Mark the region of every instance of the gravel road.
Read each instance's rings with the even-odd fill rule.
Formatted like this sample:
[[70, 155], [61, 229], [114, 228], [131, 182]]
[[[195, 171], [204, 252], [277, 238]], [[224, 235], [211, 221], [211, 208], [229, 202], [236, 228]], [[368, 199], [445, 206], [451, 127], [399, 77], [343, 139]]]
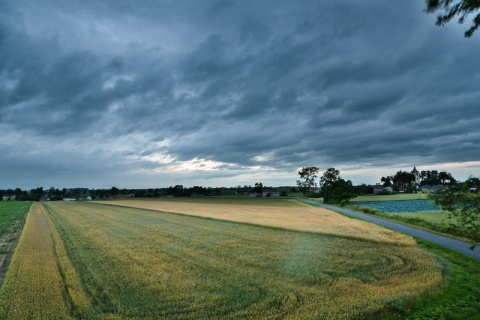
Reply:
[[446, 248], [451, 249], [480, 261], [480, 247], [476, 247], [474, 251], [470, 250], [470, 243], [450, 238], [433, 233], [386, 220], [368, 215], [355, 212], [354, 211], [331, 205], [326, 204], [301, 198], [296, 199], [316, 206], [322, 207], [353, 217], [368, 221], [405, 234], [440, 245]]

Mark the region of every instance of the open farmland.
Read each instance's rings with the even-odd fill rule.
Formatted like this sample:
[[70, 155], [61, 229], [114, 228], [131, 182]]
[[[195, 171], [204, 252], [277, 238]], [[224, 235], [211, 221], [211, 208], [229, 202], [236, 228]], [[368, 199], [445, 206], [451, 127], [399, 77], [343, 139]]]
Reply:
[[400, 193], [400, 194], [378, 195], [368, 195], [358, 196], [351, 200], [352, 203], [358, 202], [362, 202], [385, 201], [390, 201], [395, 200], [393, 201], [412, 200], [427, 200], [428, 198], [428, 194], [424, 193], [417, 193], [413, 194], [405, 193]]
[[378, 226], [343, 216], [324, 208], [313, 207], [293, 199], [269, 199], [223, 198], [187, 199], [189, 200], [167, 198], [159, 200], [118, 200], [98, 203], [147, 209], [157, 211], [177, 213], [201, 217], [273, 227], [292, 230], [306, 231], [318, 233], [359, 238], [370, 241], [387, 242], [399, 245], [415, 245], [415, 241], [411, 238]]
[[[361, 319], [397, 311], [398, 306], [405, 308], [416, 296], [433, 291], [442, 281], [442, 270], [435, 257], [419, 249], [411, 238], [359, 221], [297, 203], [221, 204], [217, 207], [210, 202], [146, 201], [128, 201], [129, 206], [150, 206], [149, 210], [89, 203], [74, 203], [62, 202], [33, 205], [0, 297], [0, 318], [17, 319], [93, 318], [98, 319], [156, 319], [160, 318], [195, 319], [283, 318], [288, 319]], [[154, 205], [169, 206], [151, 210]], [[295, 230], [286, 230], [292, 225]]]
[[3, 277], [8, 265], [9, 260], [24, 224], [26, 216], [32, 202], [24, 202], [6, 201], [4, 202], [0, 202], [0, 283], [3, 281]]
[[433, 203], [431, 200], [392, 200], [388, 201], [371, 201], [367, 202], [363, 201], [359, 202], [354, 202], [355, 205], [363, 206], [373, 208], [382, 212], [392, 213], [405, 212], [413, 212], [432, 211], [441, 210], [441, 208]]

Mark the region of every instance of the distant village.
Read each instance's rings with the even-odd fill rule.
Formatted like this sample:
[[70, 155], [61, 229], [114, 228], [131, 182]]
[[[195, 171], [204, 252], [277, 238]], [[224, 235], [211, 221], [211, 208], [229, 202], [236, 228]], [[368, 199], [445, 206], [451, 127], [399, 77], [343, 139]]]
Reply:
[[[131, 189], [121, 189], [114, 187], [107, 189], [73, 188], [57, 189], [53, 187], [48, 189], [38, 188], [27, 190], [23, 190], [19, 188], [0, 190], [0, 200], [7, 201], [13, 200], [24, 201], [87, 201], [97, 199], [180, 197], [202, 197], [235, 195], [253, 198], [284, 197], [290, 194], [298, 195], [300, 191], [298, 186], [282, 186], [278, 187], [264, 186], [262, 182], [257, 182], [253, 185], [230, 187], [210, 187], [194, 186], [189, 188], [182, 185], [177, 185], [166, 188]], [[457, 185], [457, 180], [448, 172], [432, 170], [420, 171], [414, 166], [410, 172], [400, 171], [393, 175], [381, 178], [379, 183], [372, 185], [361, 184], [354, 187], [359, 195], [364, 194], [380, 195], [384, 194], [409, 193], [434, 192], [444, 187]], [[478, 178], [470, 177], [466, 182], [472, 192], [476, 192], [480, 187], [480, 182]], [[317, 187], [316, 192], [320, 191]]]

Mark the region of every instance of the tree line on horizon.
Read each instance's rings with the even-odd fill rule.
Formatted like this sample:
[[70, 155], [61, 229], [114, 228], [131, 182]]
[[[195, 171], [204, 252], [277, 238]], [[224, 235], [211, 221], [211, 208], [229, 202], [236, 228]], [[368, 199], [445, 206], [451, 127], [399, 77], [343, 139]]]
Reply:
[[[0, 189], [0, 202], [5, 197], [7, 201], [13, 200], [24, 201], [38, 201], [47, 195], [49, 200], [54, 201], [61, 200], [65, 198], [74, 198], [78, 199], [90, 197], [92, 199], [104, 199], [120, 197], [143, 198], [156, 198], [164, 196], [182, 197], [201, 196], [208, 196], [231, 195], [235, 194], [237, 190], [247, 191], [261, 194], [264, 187], [262, 183], [255, 183], [255, 187], [250, 186], [224, 187], [205, 187], [201, 186], [185, 187], [182, 185], [177, 185], [164, 188], [136, 188], [132, 189], [124, 188], [120, 189], [114, 186], [106, 189], [72, 188], [66, 188], [60, 189], [52, 187], [45, 189], [42, 187], [35, 188], [28, 190], [22, 190], [21, 188], [9, 189]], [[280, 191], [280, 195], [286, 196], [288, 192], [295, 192], [296, 188], [289, 186], [275, 188]]]
[[[429, 170], [425, 171], [419, 171], [420, 182], [419, 186], [438, 185], [447, 185], [445, 184], [453, 185], [457, 184], [457, 180], [453, 177], [451, 173], [443, 171], [440, 172], [436, 170]], [[415, 176], [412, 172], [402, 171], [400, 170], [394, 175], [383, 177], [381, 179], [384, 187], [395, 185], [395, 184], [404, 186], [411, 183], [415, 181]]]

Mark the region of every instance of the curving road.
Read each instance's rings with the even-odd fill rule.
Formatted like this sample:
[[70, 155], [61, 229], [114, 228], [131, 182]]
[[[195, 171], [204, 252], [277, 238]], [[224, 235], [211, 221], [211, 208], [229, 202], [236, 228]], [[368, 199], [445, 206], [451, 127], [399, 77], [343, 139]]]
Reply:
[[420, 239], [428, 241], [456, 251], [460, 253], [480, 261], [480, 247], [476, 247], [474, 251], [470, 250], [470, 243], [450, 238], [433, 233], [386, 220], [368, 215], [355, 212], [351, 210], [331, 205], [324, 204], [316, 201], [313, 201], [297, 197], [296, 199], [310, 204], [332, 210], [353, 217], [368, 221], [380, 225], [384, 227], [404, 233]]

